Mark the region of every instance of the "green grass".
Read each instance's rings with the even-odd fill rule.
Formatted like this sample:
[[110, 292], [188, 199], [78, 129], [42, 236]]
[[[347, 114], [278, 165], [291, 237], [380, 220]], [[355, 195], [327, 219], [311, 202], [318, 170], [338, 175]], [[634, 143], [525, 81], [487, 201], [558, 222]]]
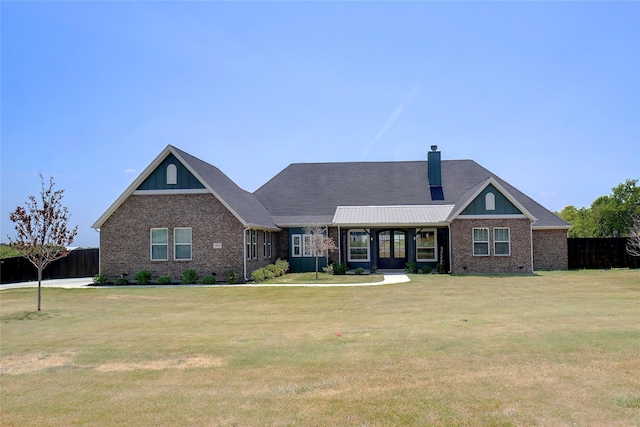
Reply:
[[613, 270], [607, 271], [552, 272], [531, 276], [478, 277], [435, 275], [413, 275], [411, 283], [373, 287], [285, 288], [212, 287], [55, 289], [43, 288], [43, 312], [35, 313], [35, 289], [4, 290], [0, 294], [0, 405], [2, 426], [54, 425], [327, 426], [433, 425], [438, 426], [598, 425], [617, 426], [640, 425], [640, 271]]
[[347, 275], [337, 275], [327, 274], [319, 271], [317, 280], [315, 272], [309, 273], [298, 273], [288, 274], [269, 280], [261, 282], [265, 284], [352, 284], [373, 283], [382, 281], [385, 276], [377, 274], [367, 275], [355, 275], [351, 274]]

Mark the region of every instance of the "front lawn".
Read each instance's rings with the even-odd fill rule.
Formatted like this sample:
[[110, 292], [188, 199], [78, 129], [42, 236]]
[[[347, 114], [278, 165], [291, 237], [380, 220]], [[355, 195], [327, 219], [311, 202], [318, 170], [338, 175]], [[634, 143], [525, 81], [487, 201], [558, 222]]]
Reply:
[[42, 312], [35, 312], [36, 288], [0, 291], [0, 405], [2, 426], [57, 425], [321, 426], [458, 425], [625, 426], [640, 425], [640, 271], [613, 270], [609, 271], [547, 272], [532, 276], [480, 277], [476, 276], [412, 275], [409, 283], [369, 287], [209, 287], [42, 289]]

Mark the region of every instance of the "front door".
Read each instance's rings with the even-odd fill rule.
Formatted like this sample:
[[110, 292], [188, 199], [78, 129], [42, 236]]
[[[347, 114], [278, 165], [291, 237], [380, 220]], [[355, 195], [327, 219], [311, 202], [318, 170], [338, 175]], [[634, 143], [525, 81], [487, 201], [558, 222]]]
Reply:
[[404, 268], [407, 261], [407, 243], [406, 232], [401, 230], [385, 230], [378, 232], [378, 269], [400, 269]]

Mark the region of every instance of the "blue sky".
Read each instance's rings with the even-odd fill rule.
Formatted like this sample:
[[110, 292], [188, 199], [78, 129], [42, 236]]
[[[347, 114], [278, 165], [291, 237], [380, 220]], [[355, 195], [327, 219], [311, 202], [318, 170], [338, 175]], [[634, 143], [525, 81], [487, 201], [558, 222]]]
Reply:
[[14, 232], [8, 213], [40, 189], [38, 173], [54, 176], [79, 231], [75, 245], [98, 246], [99, 234], [90, 227], [168, 143], [215, 165], [245, 189], [252, 192], [292, 162], [425, 160], [430, 146], [437, 143], [444, 159], [473, 159], [554, 211], [569, 205], [586, 206], [628, 178], [640, 178], [640, 2], [102, 2], [3, 2], [1, 6], [1, 242]]

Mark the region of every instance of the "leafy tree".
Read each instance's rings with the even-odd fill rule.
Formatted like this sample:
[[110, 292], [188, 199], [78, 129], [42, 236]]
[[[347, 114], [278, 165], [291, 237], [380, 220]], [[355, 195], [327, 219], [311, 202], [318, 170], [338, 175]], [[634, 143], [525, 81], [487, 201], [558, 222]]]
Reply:
[[63, 190], [54, 190], [54, 179], [50, 176], [49, 187], [45, 189], [45, 181], [40, 173], [41, 185], [40, 201], [34, 195], [30, 195], [25, 207], [19, 206], [10, 215], [11, 221], [15, 223], [16, 238], [9, 237], [9, 244], [22, 252], [23, 254], [38, 270], [38, 293], [37, 310], [41, 311], [41, 290], [42, 272], [50, 263], [67, 255], [68, 253], [67, 247], [72, 243], [78, 228], [69, 229], [67, 225], [69, 218], [68, 209], [62, 205]]
[[305, 227], [303, 233], [309, 237], [304, 240], [305, 250], [310, 249], [315, 259], [315, 271], [316, 281], [318, 278], [319, 258], [328, 255], [329, 251], [337, 249], [337, 247], [334, 241], [331, 237], [328, 237], [328, 231], [326, 227], [315, 225], [316, 226]]
[[634, 226], [634, 219], [640, 212], [640, 189], [637, 185], [638, 180], [627, 179], [625, 182], [612, 189], [612, 194], [599, 197], [593, 202], [590, 208], [582, 208], [578, 209], [572, 206], [565, 207], [558, 215], [563, 219], [571, 224], [572, 228], [569, 233], [569, 237], [622, 237], [629, 236]]

